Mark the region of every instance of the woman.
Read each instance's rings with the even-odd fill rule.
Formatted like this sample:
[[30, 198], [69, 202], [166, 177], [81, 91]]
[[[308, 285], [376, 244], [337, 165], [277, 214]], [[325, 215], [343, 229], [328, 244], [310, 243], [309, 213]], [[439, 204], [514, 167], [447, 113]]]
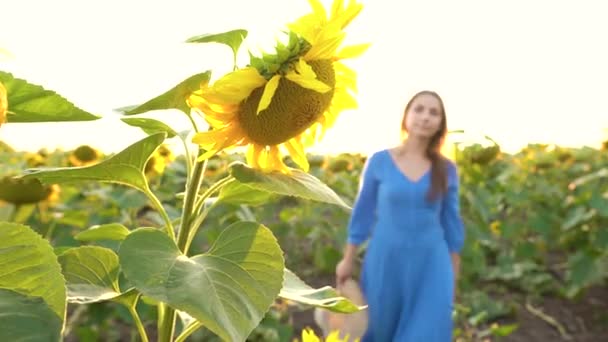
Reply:
[[423, 91], [414, 96], [406, 106], [402, 122], [402, 130], [408, 135], [400, 146], [374, 153], [367, 161], [363, 171], [362, 181], [349, 224], [348, 241], [343, 258], [336, 268], [337, 288], [351, 276], [357, 247], [369, 238], [361, 275], [361, 286], [369, 307], [369, 325], [362, 342], [386, 342], [390, 341], [409, 342], [451, 342], [452, 330], [451, 316], [456, 280], [460, 265], [459, 255], [464, 241], [464, 227], [460, 216], [458, 191], [459, 183], [455, 164], [440, 155], [440, 148], [447, 132], [446, 116], [442, 100], [435, 92]]

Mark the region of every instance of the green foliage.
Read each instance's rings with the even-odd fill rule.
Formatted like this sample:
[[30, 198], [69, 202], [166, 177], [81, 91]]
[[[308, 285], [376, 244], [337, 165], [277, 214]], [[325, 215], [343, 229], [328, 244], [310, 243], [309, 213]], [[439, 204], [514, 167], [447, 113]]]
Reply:
[[233, 30], [216, 34], [204, 34], [196, 36], [190, 38], [185, 42], [192, 43], [218, 43], [226, 45], [231, 48], [234, 58], [235, 65], [238, 51], [243, 41], [247, 37], [248, 31], [241, 29]]
[[7, 97], [9, 105], [8, 112], [8, 122], [16, 123], [33, 122], [85, 121], [96, 120], [100, 117], [83, 110], [79, 108], [58, 94], [50, 90], [47, 90], [40, 86], [29, 83], [26, 81], [15, 77], [11, 74], [6, 72], [0, 71], [0, 82], [6, 87], [8, 95]]
[[7, 222], [0, 222], [0, 264], [2, 268], [0, 275], [0, 307], [2, 314], [0, 321], [0, 338], [7, 341], [24, 340], [42, 341], [57, 340], [61, 333], [66, 312], [66, 293], [65, 284], [57, 259], [50, 244], [40, 236], [25, 226]]
[[160, 231], [152, 229], [140, 229], [130, 234], [123, 243], [120, 250], [121, 265], [126, 275], [138, 289], [148, 296], [160, 301], [166, 302], [176, 308], [186, 312], [225, 340], [234, 341], [244, 340], [259, 323], [278, 294], [283, 282], [283, 263], [282, 252], [271, 232], [263, 226], [249, 222], [240, 222], [227, 228], [207, 253], [189, 258], [183, 255], [173, 241]]
[[155, 110], [177, 109], [189, 115], [191, 109], [187, 106], [186, 101], [187, 97], [194, 91], [199, 89], [201, 84], [210, 80], [211, 72], [207, 71], [191, 76], [166, 92], [140, 105], [130, 106], [126, 107], [116, 109], [126, 115], [133, 115]]

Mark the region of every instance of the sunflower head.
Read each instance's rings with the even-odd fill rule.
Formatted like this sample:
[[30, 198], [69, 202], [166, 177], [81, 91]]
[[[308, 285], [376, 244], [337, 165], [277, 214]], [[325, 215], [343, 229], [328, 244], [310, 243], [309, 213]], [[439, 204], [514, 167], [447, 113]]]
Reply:
[[59, 187], [55, 186], [46, 186], [42, 184], [36, 179], [27, 179], [27, 180], [11, 177], [13, 176], [5, 176], [0, 179], [0, 200], [17, 205], [28, 204], [32, 204], [44, 201], [50, 198], [54, 198], [53, 195]]
[[4, 85], [0, 82], [0, 127], [6, 120], [8, 110], [8, 106], [7, 91]]
[[175, 158], [174, 154], [170, 148], [164, 144], [159, 146], [153, 154], [146, 164], [144, 168], [144, 174], [150, 177], [160, 175], [163, 173], [167, 165], [171, 163]]
[[356, 89], [356, 73], [341, 63], [342, 59], [359, 55], [367, 48], [368, 44], [339, 48], [346, 35], [343, 30], [361, 9], [361, 5], [352, 1], [345, 7], [341, 0], [335, 2], [329, 15], [318, 0], [310, 0], [313, 11], [288, 26], [285, 42], [278, 42], [274, 53], [265, 53], [258, 57], [252, 55], [248, 66], [225, 75], [212, 84], [204, 84], [187, 99], [189, 106], [204, 116], [213, 130], [197, 134], [192, 140], [208, 152], [201, 157], [207, 158], [221, 150], [237, 146], [248, 146], [247, 163], [253, 167], [268, 171], [276, 170], [287, 173], [291, 170], [283, 162], [282, 154], [287, 151], [295, 163], [307, 172], [309, 165], [304, 149], [321, 138], [325, 130], [332, 125], [340, 112], [357, 107], [352, 94]]
[[[357, 338], [352, 340], [348, 335], [341, 337], [340, 331], [335, 331], [330, 333], [324, 341], [326, 342], [346, 342], [350, 341], [357, 342], [360, 340]], [[302, 342], [319, 342], [323, 341], [316, 335], [312, 329], [307, 328], [302, 331]]]
[[86, 166], [94, 164], [99, 161], [101, 157], [101, 153], [95, 149], [87, 145], [81, 145], [74, 150], [69, 156], [69, 161], [72, 166]]
[[38, 153], [27, 153], [25, 157], [26, 162], [27, 166], [31, 168], [35, 168], [40, 167], [46, 165], [46, 158]]

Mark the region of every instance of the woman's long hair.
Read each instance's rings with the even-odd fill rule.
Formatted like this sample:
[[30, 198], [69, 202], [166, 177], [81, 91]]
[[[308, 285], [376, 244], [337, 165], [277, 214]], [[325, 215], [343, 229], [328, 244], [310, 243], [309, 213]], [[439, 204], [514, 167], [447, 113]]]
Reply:
[[442, 119], [439, 130], [431, 139], [426, 150], [426, 155], [431, 162], [431, 186], [427, 195], [428, 200], [435, 200], [445, 193], [447, 189], [448, 180], [446, 160], [441, 154], [441, 148], [447, 134], [447, 119], [444, 105], [440, 96], [436, 92], [425, 90], [417, 93], [410, 99], [405, 108], [402, 121], [402, 132], [407, 133], [406, 124], [407, 115], [414, 101], [418, 96], [425, 95], [429, 95], [435, 97], [439, 102]]

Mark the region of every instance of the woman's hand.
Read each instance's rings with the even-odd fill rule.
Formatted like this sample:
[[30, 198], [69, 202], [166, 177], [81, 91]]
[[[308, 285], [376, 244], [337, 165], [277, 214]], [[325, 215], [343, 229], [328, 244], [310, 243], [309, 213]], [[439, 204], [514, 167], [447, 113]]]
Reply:
[[353, 272], [354, 262], [357, 252], [357, 246], [349, 243], [346, 246], [342, 260], [337, 264], [336, 269], [336, 287], [339, 288], [348, 278], [352, 277]]
[[339, 288], [348, 278], [352, 277], [353, 271], [353, 267], [354, 261], [350, 258], [344, 258], [337, 264], [336, 271], [336, 286]]

